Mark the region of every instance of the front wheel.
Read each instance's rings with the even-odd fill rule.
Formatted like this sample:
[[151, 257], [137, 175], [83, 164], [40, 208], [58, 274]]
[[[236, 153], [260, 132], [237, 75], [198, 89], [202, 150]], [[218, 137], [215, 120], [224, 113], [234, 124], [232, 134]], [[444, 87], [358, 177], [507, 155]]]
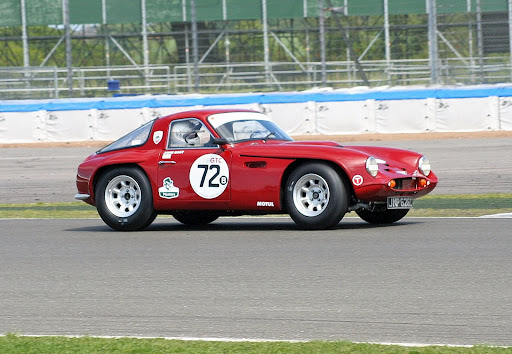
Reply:
[[390, 224], [400, 220], [409, 212], [409, 209], [386, 209], [384, 210], [376, 211], [360, 210], [356, 212], [360, 218], [369, 223], [374, 224]]
[[99, 178], [96, 189], [96, 206], [100, 216], [106, 224], [116, 230], [125, 231], [132, 231], [144, 229], [152, 223], [157, 215], [153, 207], [152, 189], [146, 175], [139, 169], [131, 167], [119, 167], [108, 171]]
[[338, 173], [331, 167], [323, 163], [315, 163], [311, 162], [300, 166], [292, 172], [287, 181], [285, 193], [285, 200], [288, 211], [290, 215], [297, 225], [305, 229], [327, 229], [332, 228], [338, 224], [347, 211], [348, 205], [348, 198], [344, 182]]

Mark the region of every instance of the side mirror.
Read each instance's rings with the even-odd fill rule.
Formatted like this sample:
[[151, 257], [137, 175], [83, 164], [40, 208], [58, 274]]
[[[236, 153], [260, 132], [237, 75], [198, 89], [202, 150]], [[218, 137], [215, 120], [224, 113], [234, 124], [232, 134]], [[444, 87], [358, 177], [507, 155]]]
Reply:
[[228, 143], [227, 139], [221, 138], [213, 138], [213, 140], [211, 142], [212, 144], [222, 146], [227, 145]]

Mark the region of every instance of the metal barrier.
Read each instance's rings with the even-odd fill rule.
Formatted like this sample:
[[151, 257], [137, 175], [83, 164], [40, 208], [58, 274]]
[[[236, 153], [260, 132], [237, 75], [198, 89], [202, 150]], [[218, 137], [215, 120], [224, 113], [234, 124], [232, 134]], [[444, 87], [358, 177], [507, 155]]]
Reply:
[[5, 68], [0, 68], [0, 99], [38, 98], [58, 98], [59, 87], [58, 70], [54, 67], [32, 68], [12, 68], [9, 67]]
[[[0, 68], [0, 99], [31, 99], [73, 97], [94, 97], [114, 95], [164, 94], [195, 92], [194, 65], [180, 65], [174, 66], [152, 65], [143, 66], [88, 67], [72, 68], [72, 85], [68, 84], [69, 71], [65, 68], [48, 67], [14, 68]], [[262, 91], [283, 91], [304, 90], [323, 86], [322, 76], [325, 71], [327, 87], [336, 88], [362, 86], [356, 66], [351, 60], [338, 62], [327, 62], [324, 67], [320, 62], [301, 63], [297, 62], [265, 62], [222, 64], [202, 64], [198, 66], [199, 90], [202, 93]], [[482, 59], [468, 58], [442, 59], [439, 66], [441, 84], [474, 84], [511, 82], [512, 68], [508, 57], [491, 57]], [[360, 62], [371, 86], [389, 85], [394, 86], [419, 85], [427, 85], [431, 83], [430, 61], [426, 59], [418, 60], [366, 61]]]
[[[72, 90], [70, 90], [68, 82], [68, 72], [67, 68], [45, 67], [15, 68], [0, 68], [0, 99], [30, 99], [73, 97], [92, 97], [116, 94], [151, 94], [155, 93], [166, 94], [172, 93], [173, 80], [170, 66], [146, 66], [148, 67], [134, 66], [100, 67], [88, 67], [72, 68]], [[119, 84], [117, 88], [108, 84], [116, 80]]]
[[[255, 90], [273, 91], [302, 90], [323, 86], [322, 77], [323, 64], [319, 62], [301, 63], [295, 63], [272, 62], [267, 64], [261, 63], [229, 64], [203, 64], [199, 66], [200, 92], [234, 92]], [[443, 59], [439, 66], [440, 72], [441, 84], [463, 84], [496, 83], [511, 82], [512, 69], [508, 57], [485, 58], [480, 62], [475, 58], [459, 58]], [[392, 85], [431, 85], [431, 67], [428, 59], [418, 59], [416, 60], [369, 61], [360, 62], [371, 86]], [[355, 63], [351, 61], [341, 61], [339, 62], [326, 62], [325, 67], [327, 86], [334, 88], [350, 87], [362, 85]], [[174, 86], [175, 92], [190, 92], [194, 91], [193, 65], [179, 65], [174, 67]]]

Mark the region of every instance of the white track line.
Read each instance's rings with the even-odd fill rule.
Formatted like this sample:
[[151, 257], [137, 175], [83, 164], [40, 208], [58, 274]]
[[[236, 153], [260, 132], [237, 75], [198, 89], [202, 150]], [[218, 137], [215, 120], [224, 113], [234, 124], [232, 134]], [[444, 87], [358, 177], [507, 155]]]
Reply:
[[495, 214], [480, 216], [480, 218], [512, 218], [512, 213], [502, 213], [498, 214]]

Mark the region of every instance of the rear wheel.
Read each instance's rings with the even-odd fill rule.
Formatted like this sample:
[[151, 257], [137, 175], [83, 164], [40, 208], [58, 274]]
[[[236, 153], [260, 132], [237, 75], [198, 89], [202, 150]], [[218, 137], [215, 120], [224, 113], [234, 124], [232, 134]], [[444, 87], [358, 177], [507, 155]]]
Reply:
[[99, 215], [105, 223], [114, 229], [122, 231], [131, 231], [144, 229], [152, 223], [157, 215], [153, 207], [152, 189], [146, 176], [141, 170], [131, 167], [119, 167], [108, 171], [99, 178], [96, 190], [96, 204]]
[[406, 216], [410, 209], [386, 209], [384, 210], [374, 211], [362, 210], [356, 211], [359, 217], [365, 221], [372, 224], [388, 224], [393, 223], [401, 219]]
[[312, 162], [300, 166], [292, 172], [287, 181], [285, 193], [285, 200], [288, 211], [293, 220], [302, 228], [307, 229], [326, 229], [335, 227], [343, 217], [347, 211], [348, 205], [348, 198], [343, 180], [335, 170], [326, 164]]
[[186, 225], [205, 225], [210, 223], [216, 220], [219, 216], [215, 214], [198, 214], [201, 212], [190, 213], [184, 212], [182, 213], [174, 213], [173, 216], [177, 221]]

